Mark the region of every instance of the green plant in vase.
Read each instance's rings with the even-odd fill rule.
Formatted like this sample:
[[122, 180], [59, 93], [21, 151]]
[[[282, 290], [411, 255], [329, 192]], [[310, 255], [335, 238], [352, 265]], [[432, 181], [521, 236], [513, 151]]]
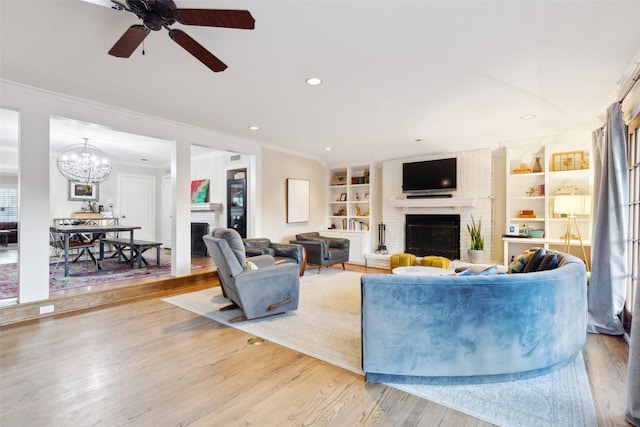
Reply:
[[482, 225], [480, 219], [476, 225], [475, 219], [471, 216], [472, 223], [467, 225], [467, 229], [470, 235], [471, 239], [471, 245], [468, 251], [468, 256], [472, 263], [477, 263], [481, 262], [484, 254], [484, 238], [482, 235]]

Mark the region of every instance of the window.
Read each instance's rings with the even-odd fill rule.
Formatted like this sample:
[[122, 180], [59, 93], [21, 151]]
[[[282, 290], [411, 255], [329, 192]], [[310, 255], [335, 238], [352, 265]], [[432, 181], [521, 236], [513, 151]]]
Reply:
[[638, 270], [638, 259], [640, 256], [640, 137], [639, 133], [640, 125], [640, 115], [637, 115], [628, 126], [628, 148], [627, 152], [629, 175], [629, 215], [627, 246], [628, 257], [627, 262], [627, 292], [625, 306], [625, 319], [624, 326], [626, 331], [629, 332], [633, 313], [634, 299], [640, 296], [635, 293], [640, 274]]
[[17, 222], [18, 220], [17, 188], [0, 188], [0, 222]]

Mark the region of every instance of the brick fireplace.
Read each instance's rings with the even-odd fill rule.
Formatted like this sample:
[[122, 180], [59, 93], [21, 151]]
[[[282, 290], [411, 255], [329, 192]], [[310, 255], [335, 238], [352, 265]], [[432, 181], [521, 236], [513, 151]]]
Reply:
[[[492, 210], [493, 202], [491, 194], [492, 182], [492, 155], [490, 150], [477, 150], [454, 153], [458, 163], [457, 190], [453, 192], [451, 198], [421, 199], [408, 199], [402, 192], [402, 163], [408, 161], [417, 161], [441, 158], [445, 156], [389, 160], [382, 164], [382, 209], [381, 222], [386, 223], [386, 245], [390, 254], [406, 252], [409, 248], [405, 236], [407, 225], [407, 217], [417, 215], [455, 216], [459, 217], [457, 257], [453, 253], [450, 258], [468, 261], [467, 250], [470, 246], [470, 237], [466, 230], [467, 224], [471, 224], [471, 214], [476, 221], [481, 220], [488, 262], [491, 258], [492, 244]], [[419, 239], [433, 239], [429, 237], [420, 237]], [[379, 242], [373, 242], [374, 246]]]

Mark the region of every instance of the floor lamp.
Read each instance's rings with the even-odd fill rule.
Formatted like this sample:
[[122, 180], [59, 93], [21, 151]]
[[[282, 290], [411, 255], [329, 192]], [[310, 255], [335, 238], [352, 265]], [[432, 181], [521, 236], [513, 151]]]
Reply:
[[576, 219], [576, 215], [589, 215], [591, 212], [591, 197], [588, 195], [559, 195], [554, 197], [554, 213], [568, 216], [567, 217], [567, 228], [565, 236], [564, 247], [563, 251], [568, 253], [571, 239], [572, 223], [576, 230], [582, 251], [587, 271], [590, 271], [589, 261], [588, 260], [583, 242]]

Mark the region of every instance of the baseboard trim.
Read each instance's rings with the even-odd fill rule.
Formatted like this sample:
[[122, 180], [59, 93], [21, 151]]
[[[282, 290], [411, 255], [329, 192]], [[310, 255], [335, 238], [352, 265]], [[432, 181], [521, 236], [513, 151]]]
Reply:
[[[68, 295], [57, 296], [53, 293], [53, 297], [45, 300], [20, 304], [8, 305], [0, 308], [0, 326], [8, 325], [26, 321], [39, 319], [96, 307], [125, 302], [151, 297], [166, 296], [173, 294], [197, 290], [219, 285], [217, 270], [198, 271], [188, 276], [180, 277], [159, 277], [155, 280], [142, 283], [124, 283], [120, 285], [107, 286], [103, 289], [84, 292]], [[54, 306], [53, 312], [41, 314], [41, 307]]]

